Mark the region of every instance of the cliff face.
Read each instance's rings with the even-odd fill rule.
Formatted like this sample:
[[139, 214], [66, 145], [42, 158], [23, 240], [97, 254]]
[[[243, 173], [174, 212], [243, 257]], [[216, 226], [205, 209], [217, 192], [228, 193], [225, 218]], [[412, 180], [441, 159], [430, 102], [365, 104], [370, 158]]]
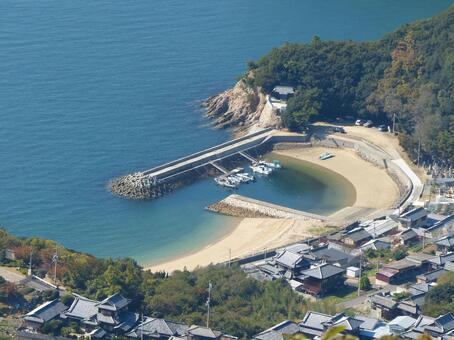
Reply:
[[221, 128], [234, 128], [235, 132], [242, 134], [251, 132], [261, 128], [273, 127], [278, 128], [281, 126], [281, 121], [279, 116], [274, 112], [269, 104], [267, 104], [266, 97], [259, 89], [247, 86], [241, 79], [234, 87], [222, 93], [209, 98], [205, 101], [204, 105], [206, 109], [206, 114], [213, 122], [214, 126]]

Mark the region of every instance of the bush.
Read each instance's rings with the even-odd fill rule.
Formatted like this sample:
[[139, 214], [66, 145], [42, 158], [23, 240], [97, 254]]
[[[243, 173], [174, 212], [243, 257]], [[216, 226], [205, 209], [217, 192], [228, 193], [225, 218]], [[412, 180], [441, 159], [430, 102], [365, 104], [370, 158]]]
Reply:
[[367, 291], [371, 289], [372, 287], [372, 286], [368, 277], [366, 276], [362, 276], [360, 280], [360, 289], [363, 290]]

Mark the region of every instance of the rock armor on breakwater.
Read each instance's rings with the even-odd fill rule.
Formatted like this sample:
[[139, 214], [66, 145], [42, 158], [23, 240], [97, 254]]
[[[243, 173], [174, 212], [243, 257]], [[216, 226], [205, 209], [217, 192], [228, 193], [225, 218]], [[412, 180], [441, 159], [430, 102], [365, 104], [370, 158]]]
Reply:
[[135, 173], [120, 177], [112, 180], [108, 186], [110, 191], [116, 195], [138, 200], [158, 198], [174, 189], [171, 184], [162, 184], [156, 183], [149, 177], [140, 172]]

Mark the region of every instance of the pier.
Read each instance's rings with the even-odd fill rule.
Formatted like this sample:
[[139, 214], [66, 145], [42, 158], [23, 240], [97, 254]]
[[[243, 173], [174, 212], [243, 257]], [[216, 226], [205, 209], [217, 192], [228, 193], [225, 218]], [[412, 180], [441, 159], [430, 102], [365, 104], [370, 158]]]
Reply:
[[[152, 199], [157, 198], [187, 183], [211, 174], [222, 173], [229, 172], [219, 163], [234, 157], [241, 157], [248, 161], [256, 161], [253, 157], [249, 155], [248, 151], [254, 150], [256, 152], [265, 150], [271, 146], [276, 139], [280, 139], [279, 132], [273, 129], [268, 128], [244, 136], [192, 154], [147, 170], [124, 176], [113, 180], [109, 185], [110, 190], [115, 194], [129, 198], [136, 199]], [[305, 136], [301, 136], [300, 139], [305, 139]]]

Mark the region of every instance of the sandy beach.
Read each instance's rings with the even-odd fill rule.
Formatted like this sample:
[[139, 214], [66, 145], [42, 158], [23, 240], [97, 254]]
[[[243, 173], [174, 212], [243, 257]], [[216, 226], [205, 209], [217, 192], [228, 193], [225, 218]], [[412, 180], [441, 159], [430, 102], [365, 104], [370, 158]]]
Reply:
[[[184, 257], [148, 267], [152, 271], [162, 271], [171, 272], [175, 270], [180, 270], [185, 268], [189, 270], [214, 263], [228, 261], [230, 251], [232, 259], [249, 255], [269, 249], [279, 247], [315, 235], [327, 230], [326, 225], [336, 226], [337, 213], [330, 216], [334, 219], [329, 222], [316, 222], [287, 219], [259, 218], [244, 218], [234, 230], [222, 239], [202, 249]], [[320, 165], [343, 176], [352, 183], [356, 191], [356, 200], [352, 208], [387, 209], [391, 207], [399, 196], [398, 187], [385, 171], [360, 158], [353, 150], [345, 149], [328, 150], [336, 154], [333, 158], [323, 161], [319, 160], [319, 155], [328, 149], [319, 147], [299, 148], [280, 151], [276, 153]]]

